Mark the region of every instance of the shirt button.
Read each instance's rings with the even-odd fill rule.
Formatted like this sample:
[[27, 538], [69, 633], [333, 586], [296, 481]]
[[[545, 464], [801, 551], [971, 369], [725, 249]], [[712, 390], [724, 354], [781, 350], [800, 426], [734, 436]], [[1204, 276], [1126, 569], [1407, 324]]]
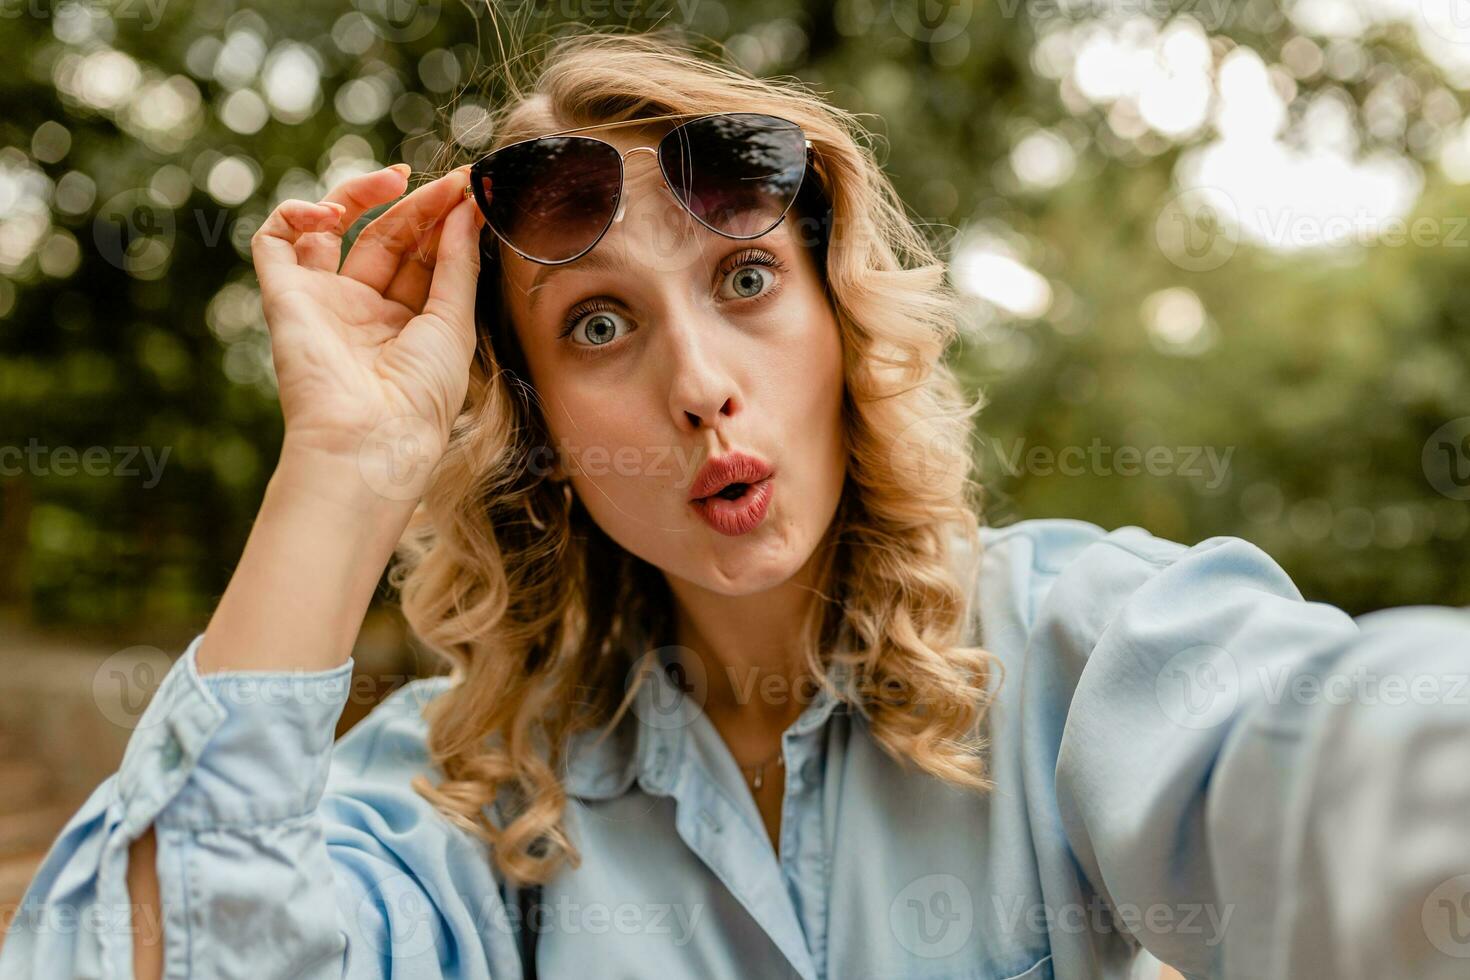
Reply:
[[819, 766], [817, 758], [811, 758], [804, 763], [801, 769], [801, 778], [809, 785], [814, 785], [818, 782]]
[[162, 763], [165, 768], [171, 770], [177, 768], [181, 759], [181, 749], [176, 737], [171, 734], [166, 737], [160, 749]]

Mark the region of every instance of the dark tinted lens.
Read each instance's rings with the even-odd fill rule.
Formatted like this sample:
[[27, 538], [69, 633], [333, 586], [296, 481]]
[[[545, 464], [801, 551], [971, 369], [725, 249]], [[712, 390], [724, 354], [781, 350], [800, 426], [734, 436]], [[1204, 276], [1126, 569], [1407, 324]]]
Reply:
[[[548, 137], [510, 146], [496, 152], [476, 166], [473, 187], [491, 227], [518, 251], [546, 262], [564, 261], [577, 256], [598, 240], [617, 211], [621, 172], [619, 154], [610, 144], [584, 137]], [[485, 198], [485, 177], [489, 182], [489, 203]]]
[[660, 144], [660, 158], [668, 184], [695, 216], [716, 231], [733, 237], [746, 238], [762, 235], [777, 224], [796, 197], [806, 166], [805, 136], [800, 128], [791, 122], [764, 114], [732, 113], [697, 119], [676, 129]]

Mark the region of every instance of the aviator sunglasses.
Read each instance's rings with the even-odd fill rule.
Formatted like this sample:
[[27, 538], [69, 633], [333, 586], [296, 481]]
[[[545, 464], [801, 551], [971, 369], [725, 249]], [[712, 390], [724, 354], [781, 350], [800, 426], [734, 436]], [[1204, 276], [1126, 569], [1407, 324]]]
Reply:
[[684, 209], [705, 227], [730, 239], [760, 238], [780, 223], [796, 198], [813, 153], [811, 143], [797, 123], [762, 113], [735, 112], [700, 115], [673, 128], [653, 146], [638, 146], [623, 153], [605, 140], [574, 134], [583, 130], [645, 124], [662, 119], [687, 118], [687, 113], [585, 127], [508, 144], [472, 164], [466, 196], [472, 192], [490, 230], [523, 258], [553, 266], [573, 261], [592, 249], [624, 211], [624, 161], [635, 152], [654, 153], [668, 188]]

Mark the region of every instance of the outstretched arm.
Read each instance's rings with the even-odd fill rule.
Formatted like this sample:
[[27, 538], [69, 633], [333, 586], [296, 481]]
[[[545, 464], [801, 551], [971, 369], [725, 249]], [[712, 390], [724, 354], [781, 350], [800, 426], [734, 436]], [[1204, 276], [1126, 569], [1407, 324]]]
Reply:
[[1470, 955], [1470, 610], [1414, 606], [1353, 617], [1328, 604], [1304, 601], [1284, 571], [1260, 549], [1238, 538], [1213, 538], [1188, 549], [1130, 528], [1084, 550], [1058, 577], [1033, 623], [1061, 670], [1076, 677], [1055, 766], [1057, 806], [1076, 858], [1093, 887], [1120, 915], [1122, 924], [1155, 955], [1193, 977], [1463, 978]]

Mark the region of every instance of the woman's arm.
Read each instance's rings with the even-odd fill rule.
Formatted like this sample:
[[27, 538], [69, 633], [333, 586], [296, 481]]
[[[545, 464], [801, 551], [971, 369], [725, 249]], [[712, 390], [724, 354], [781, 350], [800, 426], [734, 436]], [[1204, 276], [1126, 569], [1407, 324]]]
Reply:
[[448, 440], [450, 426], [462, 408], [475, 341], [474, 302], [479, 263], [479, 207], [462, 193], [468, 178], [462, 169], [421, 187], [365, 227], [340, 266], [341, 235], [366, 209], [401, 187], [402, 172], [391, 168], [347, 182], [321, 204], [286, 202], [275, 210], [252, 239], [287, 433], [280, 460], [234, 576], [208, 625], [198, 669], [323, 669], [341, 664], [351, 650], [377, 582]]
[[[435, 777], [422, 710], [444, 681], [417, 681], [395, 691], [335, 745], [334, 727], [351, 689], [352, 661], [326, 671], [225, 671], [199, 675], [195, 664], [202, 633], [170, 670], [132, 735], [121, 769], [98, 787], [59, 834], [13, 916], [0, 955], [0, 977], [12, 980], [72, 980], [83, 977], [155, 976], [316, 980], [393, 977], [423, 980], [483, 980], [520, 974], [514, 934], [486, 846], [447, 822], [411, 785], [416, 776]], [[125, 856], [146, 827], [156, 840], [156, 884], [140, 887]]]
[[[310, 840], [340, 705], [285, 703], [274, 728], [269, 707], [230, 704], [234, 695], [267, 675], [320, 703], [322, 689], [350, 676], [350, 651], [380, 576], [444, 447], [465, 395], [475, 342], [474, 303], [479, 264], [479, 210], [462, 192], [468, 177], [461, 169], [421, 187], [366, 226], [343, 261], [341, 236], [369, 209], [402, 193], [405, 166], [352, 177], [319, 202], [287, 201], [275, 209], [251, 241], [287, 429], [282, 453], [241, 560], [209, 624], [149, 706], [153, 724], [134, 732], [121, 770], [97, 791], [44, 862], [90, 878], [100, 906], [126, 909], [132, 932], [130, 961], [137, 976], [158, 977], [171, 962], [211, 963], [211, 931], [240, 924], [199, 920], [193, 911], [213, 889], [223, 895], [222, 907], [239, 909], [249, 902], [228, 898], [228, 882], [203, 881], [197, 856], [229, 839], [241, 879], [330, 888], [333, 878]], [[318, 930], [288, 952], [329, 958], [342, 936]], [[258, 887], [251, 900], [286, 903], [300, 896]], [[279, 860], [294, 849], [300, 865], [309, 852], [316, 864], [285, 870]], [[294, 917], [309, 922], [326, 910], [298, 907]], [[116, 959], [118, 948], [101, 941], [99, 957]]]
[[[414, 504], [388, 499], [370, 491], [354, 461], [288, 448], [270, 482], [240, 562], [205, 633], [198, 660], [201, 675], [224, 669], [327, 669], [345, 662], [382, 572]], [[129, 848], [128, 884], [132, 905], [143, 922], [161, 922], [155, 836], [151, 826]], [[135, 975], [142, 979], [162, 976], [162, 935], [155, 942], [139, 941], [134, 946]]]
[[400, 501], [381, 496], [365, 481], [357, 459], [292, 446], [288, 438], [237, 567], [205, 631], [199, 662], [200, 673], [227, 670], [327, 669], [347, 660], [380, 578], [417, 500]]
[[1061, 569], [1034, 619], [1036, 649], [1065, 679], [1066, 703], [1031, 705], [1036, 717], [1064, 718], [1055, 764], [1055, 805], [1081, 870], [1136, 940], [1192, 977], [1463, 977], [1470, 958], [1465, 896], [1470, 890], [1470, 611], [1416, 606], [1352, 617], [1329, 604], [1305, 601], [1284, 571], [1260, 549], [1238, 538], [1213, 538], [1189, 548], [1127, 529], [1103, 536]]

